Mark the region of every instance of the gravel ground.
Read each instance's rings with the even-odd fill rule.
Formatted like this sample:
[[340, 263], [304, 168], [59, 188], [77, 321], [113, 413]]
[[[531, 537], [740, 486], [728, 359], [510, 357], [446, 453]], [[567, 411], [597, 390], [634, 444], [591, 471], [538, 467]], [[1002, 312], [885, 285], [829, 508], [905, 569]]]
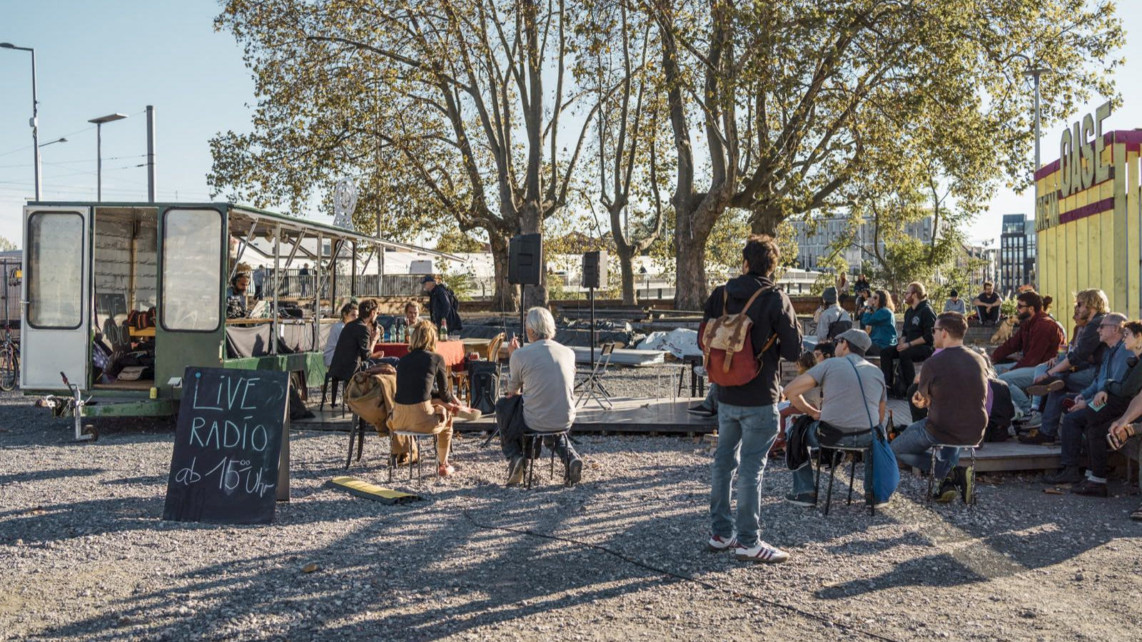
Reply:
[[[456, 478], [413, 485], [426, 501], [393, 507], [345, 495], [325, 485], [343, 470], [344, 434], [296, 430], [292, 435], [292, 502], [279, 504], [276, 523], [269, 526], [220, 526], [160, 522], [174, 430], [170, 424], [103, 423], [98, 443], [71, 443], [69, 422], [51, 418], [24, 398], [5, 392], [0, 406], [0, 639], [279, 639], [757, 639], [1135, 639], [1142, 628], [1142, 525], [1126, 518], [1139, 499], [1119, 483], [1111, 500], [1049, 495], [1029, 479], [1007, 476], [983, 481], [978, 507], [923, 505], [924, 480], [907, 476], [891, 504], [871, 518], [860, 507], [836, 503], [830, 516], [781, 502], [791, 477], [780, 462], [769, 467], [762, 501], [763, 537], [792, 553], [784, 566], [750, 566], [704, 550], [710, 454], [691, 438], [582, 436], [580, 449], [587, 461], [582, 485], [567, 490], [545, 478], [533, 491], [503, 488], [505, 465], [497, 451], [471, 435], [455, 445]], [[366, 466], [355, 465], [351, 473], [383, 484], [383, 445], [375, 438], [366, 443]]]

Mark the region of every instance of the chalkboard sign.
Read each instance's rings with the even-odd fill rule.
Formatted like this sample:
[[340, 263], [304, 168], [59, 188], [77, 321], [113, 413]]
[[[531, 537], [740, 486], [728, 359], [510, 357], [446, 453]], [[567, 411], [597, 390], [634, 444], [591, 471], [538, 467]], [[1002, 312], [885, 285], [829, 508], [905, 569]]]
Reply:
[[[272, 522], [279, 488], [279, 467], [284, 450], [288, 453], [288, 435], [285, 431], [289, 378], [286, 372], [187, 367], [183, 380], [183, 387], [163, 520], [244, 524]], [[288, 480], [288, 454], [281, 472]]]

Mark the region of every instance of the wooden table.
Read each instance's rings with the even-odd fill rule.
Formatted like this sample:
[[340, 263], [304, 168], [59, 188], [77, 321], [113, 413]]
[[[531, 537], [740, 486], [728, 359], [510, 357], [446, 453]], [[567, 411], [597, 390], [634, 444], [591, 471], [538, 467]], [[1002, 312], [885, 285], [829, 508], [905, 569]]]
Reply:
[[[466, 354], [464, 342], [459, 340], [438, 342], [435, 351], [443, 357], [446, 366], [454, 370], [463, 370]], [[401, 358], [409, 353], [409, 344], [402, 342], [385, 342], [376, 344], [373, 355], [378, 356], [378, 352], [383, 352], [385, 357]]]

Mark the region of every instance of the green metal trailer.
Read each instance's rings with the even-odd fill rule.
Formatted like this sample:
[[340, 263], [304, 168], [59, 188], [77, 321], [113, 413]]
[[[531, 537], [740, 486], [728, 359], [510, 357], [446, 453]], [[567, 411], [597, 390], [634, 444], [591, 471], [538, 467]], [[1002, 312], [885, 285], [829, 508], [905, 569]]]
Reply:
[[[454, 259], [458, 257], [364, 235], [334, 226], [232, 203], [137, 203], [34, 202], [24, 207], [24, 275], [21, 296], [23, 322], [20, 384], [26, 394], [48, 397], [74, 414], [80, 439], [80, 417], [163, 416], [177, 414], [183, 370], [189, 366], [274, 370], [303, 373], [311, 383], [323, 379], [323, 323], [340, 302], [355, 296], [384, 296], [384, 291], [363, 292], [359, 278], [371, 270], [384, 275], [384, 249], [412, 251]], [[240, 265], [250, 259], [266, 269], [263, 302], [252, 309], [262, 318], [226, 320], [227, 290]], [[113, 378], [94, 364], [96, 355], [118, 359], [140, 344], [153, 361], [142, 368], [143, 376], [130, 380]], [[282, 280], [302, 260], [314, 265], [300, 296], [290, 296]], [[260, 348], [235, 355], [235, 334], [261, 334]], [[126, 324], [130, 315], [155, 310], [153, 328], [135, 329]], [[301, 318], [284, 318], [282, 311], [287, 304], [305, 312]], [[293, 336], [295, 350], [283, 346], [282, 336]], [[372, 281], [379, 291], [383, 277]], [[62, 392], [72, 397], [51, 397]]]

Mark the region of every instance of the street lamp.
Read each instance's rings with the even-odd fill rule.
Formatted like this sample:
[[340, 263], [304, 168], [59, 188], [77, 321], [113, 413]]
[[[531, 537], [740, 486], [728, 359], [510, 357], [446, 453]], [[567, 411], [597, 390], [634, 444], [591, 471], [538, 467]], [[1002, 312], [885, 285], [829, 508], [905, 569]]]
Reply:
[[70, 141], [64, 137], [60, 138], [37, 146], [41, 148], [54, 144], [59, 143], [65, 143]]
[[89, 123], [97, 124], [97, 202], [101, 202], [101, 128], [102, 124], [127, 118], [126, 114], [115, 113], [88, 120]]
[[1014, 53], [1010, 57], [1022, 59], [1028, 68], [1024, 70], [1023, 75], [1032, 79], [1034, 88], [1034, 101], [1033, 105], [1034, 113], [1035, 141], [1035, 163], [1033, 173], [1038, 171], [1041, 163], [1040, 154], [1040, 76], [1045, 73], [1050, 73], [1054, 70], [1044, 64], [1034, 62], [1025, 55], [1018, 53]]
[[38, 140], [38, 108], [36, 74], [35, 52], [33, 48], [21, 47], [5, 42], [0, 44], [0, 48], [24, 51], [31, 53], [32, 71], [32, 84], [33, 114], [29, 123], [32, 129], [34, 156], [35, 188], [35, 200], [39, 201], [42, 195], [41, 164]]

